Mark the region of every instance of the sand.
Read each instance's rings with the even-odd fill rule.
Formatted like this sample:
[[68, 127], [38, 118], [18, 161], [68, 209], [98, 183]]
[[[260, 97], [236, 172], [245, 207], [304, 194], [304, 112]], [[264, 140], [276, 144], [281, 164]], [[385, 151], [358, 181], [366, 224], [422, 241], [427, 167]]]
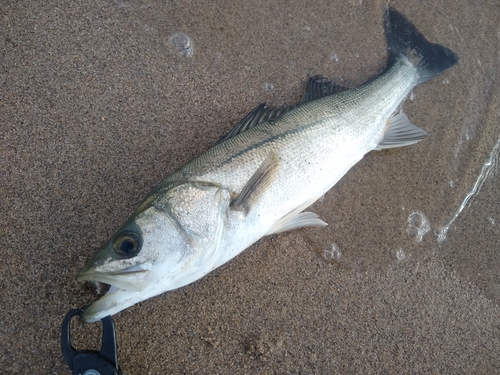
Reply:
[[[452, 48], [462, 59], [451, 71], [415, 89], [403, 107], [411, 120], [430, 134], [422, 143], [408, 148], [370, 153], [312, 208], [330, 226], [295, 231], [264, 238], [235, 259], [190, 286], [155, 297], [114, 316], [118, 345], [118, 358], [124, 374], [268, 374], [401, 373], [494, 374], [500, 372], [500, 208], [498, 154], [487, 163], [500, 137], [499, 46], [500, 7], [497, 1], [392, 1], [392, 5], [413, 21], [427, 38]], [[292, 104], [299, 100], [308, 77], [320, 74], [353, 88], [383, 70], [387, 57], [382, 17], [386, 1], [303, 1], [201, 2], [84, 0], [76, 2], [3, 1], [0, 6], [0, 222], [2, 255], [0, 265], [0, 373], [5, 374], [69, 374], [60, 350], [61, 322], [67, 312], [96, 299], [89, 289], [75, 280], [76, 273], [95, 250], [125, 221], [148, 191], [172, 171], [209, 147], [258, 103]], [[99, 327], [74, 321], [72, 333], [78, 349], [96, 348], [99, 344]], [[443, 242], [433, 233], [452, 221]]]

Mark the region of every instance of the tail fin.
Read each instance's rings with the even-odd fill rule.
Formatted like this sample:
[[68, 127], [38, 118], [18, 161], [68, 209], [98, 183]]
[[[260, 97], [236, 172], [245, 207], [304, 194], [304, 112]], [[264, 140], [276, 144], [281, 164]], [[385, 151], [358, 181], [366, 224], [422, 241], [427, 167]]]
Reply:
[[458, 56], [451, 50], [443, 46], [429, 42], [416, 28], [413, 24], [409, 21], [400, 13], [393, 8], [389, 8], [385, 17], [385, 27], [391, 58], [396, 59], [403, 54], [418, 69], [420, 76], [418, 83], [424, 82], [454, 66], [459, 60]]

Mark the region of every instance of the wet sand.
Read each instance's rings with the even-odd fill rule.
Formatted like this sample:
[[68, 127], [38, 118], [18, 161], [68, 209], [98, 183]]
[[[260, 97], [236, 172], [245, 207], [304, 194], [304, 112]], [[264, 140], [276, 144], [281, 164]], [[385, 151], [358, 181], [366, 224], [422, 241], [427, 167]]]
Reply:
[[[324, 228], [302, 229], [265, 238], [227, 264], [189, 286], [146, 301], [114, 316], [120, 364], [125, 374], [243, 374], [411, 373], [490, 374], [500, 373], [500, 208], [498, 154], [491, 161], [491, 169], [482, 170], [500, 137], [499, 51], [500, 7], [496, 1], [473, 2], [394, 1], [390, 4], [411, 19], [429, 40], [446, 45], [460, 56], [461, 62], [449, 72], [416, 88], [403, 107], [411, 121], [430, 133], [424, 141], [415, 146], [369, 154], [311, 209], [330, 225]], [[0, 268], [0, 372], [7, 374], [69, 374], [60, 351], [61, 320], [69, 310], [88, 304], [96, 297], [74, 277], [95, 250], [124, 222], [151, 188], [163, 177], [212, 145], [257, 104], [290, 105], [299, 100], [308, 77], [320, 74], [352, 88], [382, 71], [387, 58], [382, 16], [387, 2], [377, 1], [294, 2], [276, 1], [197, 3], [111, 1], [46, 3], [7, 1], [0, 6], [0, 147], [1, 257]], [[74, 322], [72, 334], [79, 349], [99, 347], [99, 327]], [[470, 192], [471, 198], [450, 226], [443, 242], [433, 232], [450, 222]], [[482, 171], [487, 178], [477, 186]], [[183, 34], [192, 42], [187, 47]], [[426, 221], [430, 231], [422, 231]]]

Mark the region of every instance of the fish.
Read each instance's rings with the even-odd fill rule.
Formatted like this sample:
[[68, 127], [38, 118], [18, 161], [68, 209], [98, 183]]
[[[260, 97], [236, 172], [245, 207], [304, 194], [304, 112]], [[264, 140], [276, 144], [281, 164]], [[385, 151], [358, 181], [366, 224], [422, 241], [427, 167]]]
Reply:
[[429, 42], [403, 14], [389, 7], [383, 16], [389, 55], [385, 70], [357, 88], [346, 88], [319, 76], [310, 78], [301, 101], [297, 105], [276, 108], [261, 103], [213, 146], [169, 175], [149, 193], [132, 215], [90, 259], [77, 276], [78, 281], [110, 286], [109, 290], [85, 309], [82, 315], [83, 322], [91, 323], [119, 312], [149, 298], [192, 283], [232, 259], [265, 236], [299, 228], [326, 225], [316, 214], [304, 210], [327, 192], [358, 162], [370, 151], [412, 145], [422, 140], [427, 133], [414, 125], [400, 109], [402, 102], [416, 86], [453, 67], [460, 59], [449, 48]]

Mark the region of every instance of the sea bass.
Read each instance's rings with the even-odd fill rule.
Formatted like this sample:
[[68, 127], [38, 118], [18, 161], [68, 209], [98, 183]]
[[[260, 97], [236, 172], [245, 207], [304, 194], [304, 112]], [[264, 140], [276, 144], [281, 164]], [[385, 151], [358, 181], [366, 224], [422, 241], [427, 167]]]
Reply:
[[95, 254], [77, 276], [78, 280], [111, 285], [109, 291], [85, 310], [82, 320], [92, 323], [154, 296], [192, 283], [233, 258], [264, 236], [303, 227], [327, 225], [316, 214], [303, 211], [336, 184], [343, 175], [369, 151], [411, 145], [423, 139], [427, 133], [410, 123], [405, 113], [396, 113], [401, 103], [415, 86], [443, 72], [457, 63], [459, 57], [448, 48], [429, 42], [404, 16], [394, 9], [388, 9], [385, 15], [385, 27], [390, 55], [387, 66], [381, 74], [357, 88], [347, 89], [319, 77], [311, 78], [300, 104], [286, 108], [275, 108], [259, 105], [230, 132], [207, 151], [178, 169], [152, 190], [128, 220]]

